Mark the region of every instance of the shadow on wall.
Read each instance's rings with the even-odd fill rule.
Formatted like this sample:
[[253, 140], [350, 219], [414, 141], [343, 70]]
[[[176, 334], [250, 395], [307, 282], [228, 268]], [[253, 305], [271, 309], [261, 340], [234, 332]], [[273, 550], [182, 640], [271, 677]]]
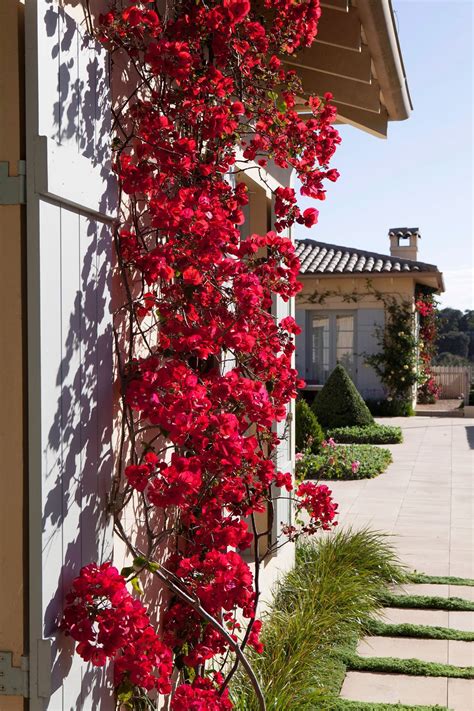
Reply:
[[474, 426], [467, 426], [465, 427], [467, 440], [469, 445], [470, 449], [474, 449]]
[[[65, 596], [83, 564], [112, 558], [110, 521], [106, 517], [106, 500], [112, 472], [112, 320], [110, 298], [112, 240], [110, 226], [86, 213], [62, 204], [48, 202], [44, 205], [51, 223], [40, 234], [42, 280], [47, 283], [45, 300], [42, 295], [41, 328], [48, 340], [42, 339], [43, 379], [41, 402], [42, 414], [43, 537], [42, 542], [44, 637], [52, 639], [52, 694], [49, 709], [113, 709], [114, 705], [105, 671], [86, 664], [73, 655], [74, 643], [57, 632]], [[110, 128], [109, 68], [106, 54], [63, 9], [48, 1], [38, 5], [44, 8], [44, 31], [40, 19], [39, 36], [49, 51], [41, 54], [40, 94], [40, 131], [58, 143], [69, 146], [91, 161], [91, 170], [100, 170], [104, 188], [101, 198], [101, 212], [109, 215], [116, 205], [116, 185], [109, 158]], [[49, 76], [51, 85], [47, 89], [41, 82]]]

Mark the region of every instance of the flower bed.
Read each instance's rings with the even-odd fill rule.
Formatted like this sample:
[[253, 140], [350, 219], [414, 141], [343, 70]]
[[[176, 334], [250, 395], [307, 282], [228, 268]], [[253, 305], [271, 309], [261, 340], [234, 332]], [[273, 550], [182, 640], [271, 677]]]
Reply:
[[403, 440], [403, 435], [400, 427], [385, 425], [374, 424], [369, 426], [361, 427], [357, 426], [336, 428], [332, 429], [327, 432], [327, 436], [332, 438], [336, 443], [357, 444], [390, 444], [401, 443]]
[[325, 480], [347, 480], [369, 478], [373, 478], [384, 472], [393, 459], [390, 450], [367, 444], [341, 445], [334, 445], [328, 446], [318, 455], [306, 455], [297, 464], [297, 474], [298, 478]]

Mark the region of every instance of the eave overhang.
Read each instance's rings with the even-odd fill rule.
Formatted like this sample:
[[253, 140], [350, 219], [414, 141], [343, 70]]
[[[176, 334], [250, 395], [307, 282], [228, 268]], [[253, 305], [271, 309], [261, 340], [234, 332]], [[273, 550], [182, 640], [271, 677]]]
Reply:
[[366, 273], [362, 272], [346, 273], [300, 273], [297, 279], [303, 284], [310, 281], [329, 279], [358, 279], [362, 278], [370, 281], [382, 278], [392, 278], [396, 279], [405, 278], [411, 278], [415, 283], [432, 288], [439, 293], [445, 292], [445, 287], [443, 273], [438, 271], [420, 272], [402, 272], [374, 272]]
[[301, 112], [305, 113], [304, 100], [307, 95], [331, 92], [338, 109], [338, 121], [352, 125], [380, 137], [386, 137], [388, 122], [405, 120], [409, 117], [412, 107], [394, 17], [391, 0], [323, 0], [317, 39], [313, 45], [286, 59], [285, 63], [296, 70], [302, 80], [305, 96], [301, 97]]

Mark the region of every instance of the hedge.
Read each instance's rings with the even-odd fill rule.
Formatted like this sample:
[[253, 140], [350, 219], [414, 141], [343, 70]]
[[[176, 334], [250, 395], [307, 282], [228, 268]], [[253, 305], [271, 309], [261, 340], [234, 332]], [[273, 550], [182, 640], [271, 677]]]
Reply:
[[296, 402], [295, 411], [295, 418], [296, 448], [298, 452], [303, 452], [308, 449], [315, 455], [320, 449], [320, 445], [324, 439], [324, 433], [314, 413], [308, 404], [304, 399], [300, 399]]
[[400, 427], [386, 425], [374, 424], [362, 427], [358, 426], [336, 428], [328, 430], [325, 436], [333, 438], [335, 442], [348, 444], [352, 443], [361, 444], [394, 444], [403, 442], [403, 435]]

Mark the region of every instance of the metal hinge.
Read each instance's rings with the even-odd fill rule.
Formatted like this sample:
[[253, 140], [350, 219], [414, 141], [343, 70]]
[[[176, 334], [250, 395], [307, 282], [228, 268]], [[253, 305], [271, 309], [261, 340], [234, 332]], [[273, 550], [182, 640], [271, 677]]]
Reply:
[[18, 161], [18, 176], [9, 176], [9, 161], [0, 161], [0, 205], [9, 205], [24, 204], [26, 201], [26, 163], [24, 160]]
[[29, 697], [28, 668], [28, 658], [24, 656], [21, 657], [21, 667], [15, 667], [12, 663], [12, 652], [0, 651], [0, 696], [21, 696], [25, 698]]

